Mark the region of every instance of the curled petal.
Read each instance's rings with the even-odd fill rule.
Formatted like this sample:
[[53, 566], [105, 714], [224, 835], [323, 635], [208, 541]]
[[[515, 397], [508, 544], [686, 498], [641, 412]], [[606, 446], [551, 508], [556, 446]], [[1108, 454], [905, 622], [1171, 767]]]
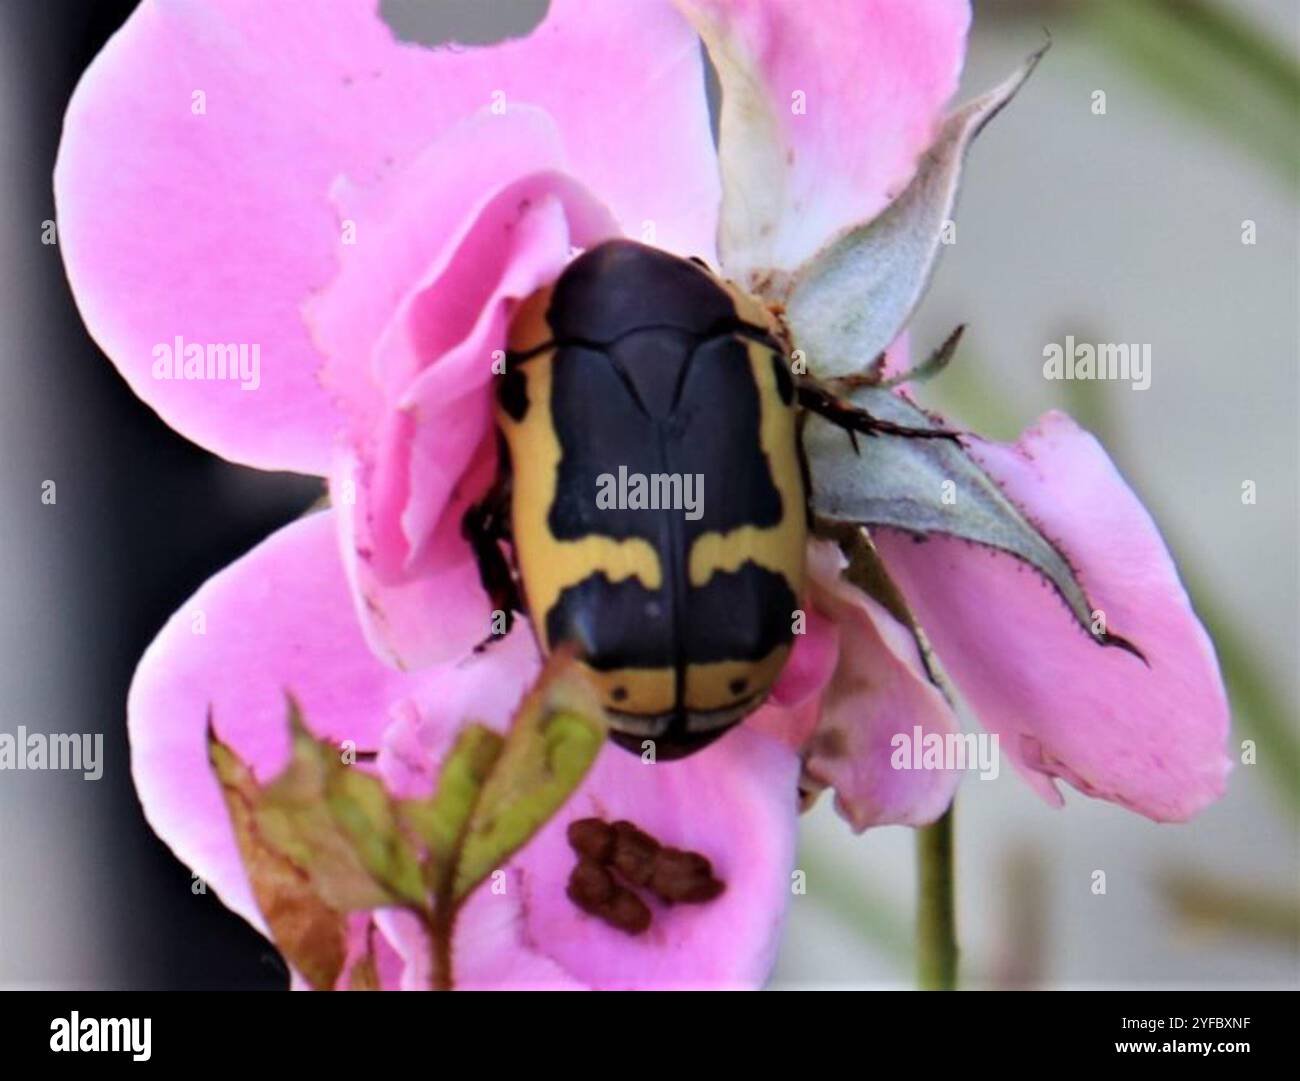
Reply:
[[[401, 262], [417, 244], [406, 238], [434, 231], [446, 200], [427, 201], [423, 193], [444, 189], [435, 177], [443, 155], [434, 154], [402, 180], [406, 195], [376, 234], [377, 251], [348, 262], [338, 282], [312, 304], [308, 314], [331, 355], [330, 369], [351, 417], [350, 432], [330, 486], [341, 513], [343, 553], [367, 635], [376, 653], [400, 667], [413, 668], [459, 657], [488, 634], [488, 605], [469, 546], [460, 533], [461, 516], [490, 482], [494, 451], [491, 436], [491, 392], [505, 345], [508, 321], [517, 302], [560, 274], [573, 245], [591, 243], [613, 226], [603, 208], [565, 178], [544, 172], [523, 178], [478, 201], [461, 191], [470, 217], [446, 240], [451, 250], [429, 252], [433, 265], [411, 280], [382, 332], [355, 337], [354, 326], [371, 318], [387, 297], [384, 251], [393, 248], [393, 262]], [[360, 366], [353, 355], [374, 338], [374, 349]], [[377, 294], [378, 305], [363, 300]]]
[[[61, 249], [86, 325], [140, 396], [186, 436], [237, 462], [325, 475], [336, 425], [330, 397], [315, 380], [320, 360], [298, 315], [301, 302], [332, 279], [343, 235], [329, 195], [338, 176], [365, 187], [408, 164], [443, 130], [493, 103], [533, 104], [551, 114], [564, 135], [571, 173], [607, 199], [626, 230], [653, 229], [660, 243], [709, 255], [716, 216], [717, 180], [696, 38], [674, 9], [651, 0], [602, 5], [555, 0], [545, 21], [529, 37], [486, 48], [427, 49], [399, 43], [379, 18], [377, 0], [338, 0], [326, 10], [289, 0], [224, 0], [209, 4], [143, 2], [87, 70], [69, 106], [55, 177]], [[153, 347], [172, 344], [179, 334], [186, 343], [260, 346], [258, 389], [242, 390], [239, 382], [153, 378]], [[647, 160], [673, 162], [668, 174], [643, 167]]]
[[878, 530], [877, 546], [943, 662], [986, 727], [1000, 735], [1002, 749], [1045, 798], [1061, 803], [1052, 779], [1061, 778], [1086, 794], [1114, 801], [1159, 821], [1183, 821], [1221, 794], [1229, 764], [1225, 751], [1229, 711], [1212, 644], [1193, 612], [1171, 558], [1150, 517], [1095, 440], [1061, 413], [1048, 413], [1013, 446], [971, 441], [971, 452], [1008, 495], [1067, 556], [1108, 632], [1136, 645], [1145, 658], [1094, 643], [1045, 580], [1012, 557], [967, 542], [936, 536], [921, 543], [889, 530]]
[[[814, 783], [834, 787], [838, 812], [857, 830], [884, 824], [922, 825], [937, 819], [951, 802], [960, 776], [951, 769], [895, 769], [896, 752], [901, 744], [911, 748], [919, 728], [921, 738], [958, 732], [958, 726], [950, 705], [928, 677], [913, 634], [876, 601], [840, 575], [846, 562], [832, 542], [814, 541], [809, 562], [813, 603], [837, 623], [839, 631], [838, 663], [822, 698], [820, 718], [804, 749], [805, 771]], [[900, 759], [910, 766], [913, 760], [910, 752]]]
[[466, 338], [509, 262], [508, 244], [535, 204], [552, 196], [561, 201], [573, 228], [573, 243], [592, 244], [618, 231], [608, 211], [561, 171], [565, 161], [562, 137], [550, 115], [535, 107], [514, 106], [498, 114], [485, 108], [450, 126], [409, 162], [367, 186], [339, 178], [330, 192], [338, 219], [350, 229], [349, 241], [339, 248], [338, 273], [320, 293], [301, 299], [312, 337], [326, 359], [320, 378], [349, 416], [353, 431], [370, 431], [422, 370]]
[[792, 271], [842, 230], [872, 219], [907, 186], [920, 156], [934, 138], [943, 105], [956, 89], [970, 14], [966, 0], [831, 0], [813, 6], [794, 0], [677, 0], [705, 41], [723, 86], [720, 143], [724, 197], [719, 237], [720, 256], [727, 272], [760, 289], [770, 271]]

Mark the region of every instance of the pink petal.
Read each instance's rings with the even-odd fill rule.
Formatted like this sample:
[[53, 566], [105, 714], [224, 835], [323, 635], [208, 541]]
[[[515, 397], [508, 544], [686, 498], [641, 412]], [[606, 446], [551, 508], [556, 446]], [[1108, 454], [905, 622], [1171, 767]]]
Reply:
[[[805, 627], [804, 633], [796, 636], [790, 658], [772, 689], [770, 700], [777, 705], [788, 708], [797, 708], [823, 692], [837, 665], [840, 649], [840, 628], [835, 621], [812, 604], [804, 604]], [[819, 543], [813, 539], [808, 546], [809, 576], [821, 561]]]
[[[336, 422], [329, 398], [315, 381], [319, 359], [300, 320], [299, 305], [334, 276], [342, 234], [328, 195], [338, 176], [365, 187], [407, 165], [450, 124], [496, 102], [538, 105], [556, 118], [571, 173], [606, 200], [625, 229], [638, 232], [652, 222], [659, 244], [708, 255], [716, 215], [717, 185], [697, 44], [687, 25], [667, 5], [646, 0], [593, 6], [560, 0], [531, 37], [489, 48], [428, 50], [398, 43], [377, 17], [373, 0], [340, 0], [322, 9], [284, 0], [229, 2], [202, 5], [142, 4], [87, 71], [69, 107], [54, 183], [65, 263], [86, 324], [135, 390], [175, 428], [233, 461], [325, 474]], [[260, 386], [247, 392], [234, 382], [162, 381], [151, 378], [152, 349], [179, 336], [194, 344], [255, 343], [261, 350]], [[192, 112], [196, 91], [205, 95], [203, 113]], [[646, 168], [646, 162], [672, 162], [670, 171]]]
[[919, 727], [921, 738], [958, 732], [959, 728], [949, 704], [928, 677], [912, 634], [879, 604], [840, 575], [845, 562], [836, 545], [826, 541], [814, 541], [809, 562], [812, 603], [837, 623], [840, 635], [838, 664], [822, 699], [820, 719], [804, 750], [805, 772], [813, 781], [835, 788], [837, 810], [857, 830], [884, 824], [923, 825], [936, 819], [949, 806], [960, 778], [954, 770], [896, 769], [893, 765], [898, 737], [905, 737], [911, 747]]
[[704, 38], [724, 86], [720, 142], [724, 197], [719, 247], [725, 269], [759, 288], [768, 270], [791, 271], [842, 230], [871, 219], [907, 186], [919, 157], [935, 136], [943, 105], [957, 88], [970, 12], [966, 0], [825, 0], [813, 10], [797, 0], [676, 0]]
[[[436, 541], [429, 543], [427, 563], [417, 572], [381, 576], [374, 554], [393, 551], [376, 538], [368, 480], [353, 454], [340, 455], [338, 471], [331, 479], [331, 495], [338, 509], [340, 555], [354, 599], [354, 616], [372, 652], [396, 668], [414, 671], [431, 664], [456, 659], [489, 635], [491, 606], [469, 548], [459, 534], [454, 512], [449, 516]], [[468, 505], [467, 498], [456, 504], [463, 511]]]
[[353, 740], [359, 751], [377, 750], [394, 708], [431, 686], [396, 672], [376, 660], [364, 644], [337, 557], [334, 517], [329, 511], [298, 520], [213, 577], [173, 615], [146, 652], [136, 672], [127, 704], [134, 779], [148, 822], [173, 851], [219, 894], [224, 903], [259, 928], [266, 930], [245, 875], [222, 797], [209, 765], [206, 736], [209, 709], [217, 732], [266, 782], [284, 766], [288, 751], [285, 692], [292, 692], [302, 705], [306, 722], [316, 734], [338, 741]]
[[400, 398], [420, 371], [461, 342], [474, 325], [510, 258], [498, 250], [542, 199], [555, 195], [574, 224], [574, 243], [592, 244], [618, 231], [607, 210], [560, 170], [565, 161], [562, 138], [552, 117], [535, 107], [516, 106], [497, 114], [486, 107], [449, 126], [406, 164], [367, 187], [337, 180], [331, 196], [338, 219], [354, 226], [354, 243], [339, 246], [337, 274], [319, 294], [302, 300], [313, 338], [326, 360], [321, 379], [351, 416], [354, 428], [365, 432], [381, 420], [384, 408]]
[[970, 450], [1008, 495], [1069, 558], [1089, 599], [1105, 616], [1107, 630], [1130, 641], [1145, 655], [1147, 664], [1123, 650], [1096, 646], [1046, 582], [1014, 558], [954, 539], [933, 537], [923, 543], [883, 529], [876, 542], [945, 665], [987, 728], [999, 734], [1003, 750], [1044, 797], [1060, 804], [1053, 778], [1161, 821], [1185, 820], [1221, 794], [1229, 764], [1225, 751], [1229, 712], [1212, 645], [1192, 610], [1169, 553], [1150, 518], [1094, 438], [1061, 413], [1046, 414], [1012, 446], [973, 441]]
[[[798, 752], [808, 744], [821, 716], [821, 699], [839, 663], [841, 644], [841, 625], [814, 605], [808, 597], [801, 606], [805, 614], [805, 632], [795, 638], [793, 650], [766, 703], [744, 722], [747, 728], [773, 736]], [[812, 582], [819, 563], [823, 561], [820, 542], [809, 540], [807, 580]]]
[[[538, 667], [535, 645], [521, 633], [465, 665], [406, 676], [380, 663], [366, 647], [354, 617], [347, 585], [339, 569], [332, 512], [295, 521], [209, 581], [172, 617], [141, 660], [127, 701], [134, 780], [149, 823], [172, 850], [234, 910], [263, 932], [267, 930], [248, 883], [222, 798], [208, 763], [205, 722], [210, 707], [216, 731], [266, 782], [284, 766], [288, 752], [284, 691], [291, 690], [302, 705], [306, 722], [316, 734], [337, 740], [352, 739], [359, 750], [380, 750], [380, 770], [395, 793], [415, 796], [431, 790], [436, 763], [463, 719], [484, 716], [501, 726]], [[377, 912], [373, 921], [381, 933], [374, 942], [383, 987], [418, 986], [427, 978], [427, 952], [415, 954], [401, 912]], [[535, 970], [541, 962], [535, 955], [503, 956], [499, 947], [480, 964], [503, 966], [501, 977]], [[437, 743], [427, 746], [416, 742], [422, 711], [433, 702], [438, 708]], [[349, 966], [364, 950], [369, 917], [359, 914], [350, 919]]]
[[[455, 990], [588, 990], [553, 961], [532, 948], [523, 925], [523, 906], [517, 886], [518, 874], [511, 871], [504, 894], [493, 894], [485, 887], [468, 900], [457, 919], [453, 950], [453, 980]], [[428, 990], [432, 980], [431, 945], [424, 928], [411, 912], [390, 909], [376, 915], [376, 923], [405, 965], [398, 989], [412, 991]]]

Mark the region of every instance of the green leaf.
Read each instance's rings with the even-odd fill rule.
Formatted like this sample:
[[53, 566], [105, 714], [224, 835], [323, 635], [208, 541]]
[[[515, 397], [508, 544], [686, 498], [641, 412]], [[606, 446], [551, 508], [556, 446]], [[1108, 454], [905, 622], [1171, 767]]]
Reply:
[[[1055, 588], [1083, 628], [1098, 642], [1128, 646], [1093, 623], [1093, 608], [1064, 556], [1046, 539], [957, 442], [944, 439], [922, 439], [888, 435], [858, 438], [856, 447], [844, 431], [820, 417], [809, 417], [803, 439], [812, 477], [812, 506], [815, 513], [832, 521], [897, 528], [918, 535], [944, 534], [976, 542], [1011, 554], [1031, 566]], [[865, 387], [852, 392], [851, 401], [879, 418], [915, 428], [939, 428], [926, 413], [899, 395], [878, 387]]]
[[455, 862], [472, 814], [482, 794], [483, 787], [500, 757], [505, 741], [499, 734], [479, 724], [471, 724], [462, 730], [443, 764], [435, 794], [431, 799], [406, 801], [400, 806], [400, 813], [429, 849], [426, 872], [429, 888], [436, 894], [449, 892], [454, 875]]
[[[482, 737], [466, 749], [466, 760], [449, 759], [456, 769], [451, 781], [462, 796], [478, 786], [477, 797], [461, 828], [461, 841], [452, 864], [447, 864], [452, 902], [458, 903], [523, 845], [561, 808], [586, 774], [605, 741], [607, 721], [601, 704], [573, 657], [559, 653], [551, 659], [533, 691], [525, 698], [499, 751], [492, 755], [490, 743]], [[440, 828], [449, 830], [452, 819], [464, 813], [464, 799], [447, 797], [448, 819]]]
[[401, 829], [390, 798], [378, 779], [336, 762], [327, 769], [326, 782], [327, 806], [335, 821], [342, 827], [367, 872], [397, 898], [417, 906], [424, 903], [426, 896], [419, 855]]
[[911, 183], [878, 217], [839, 236], [794, 273], [785, 303], [785, 315], [793, 331], [795, 345], [807, 354], [809, 369], [819, 379], [859, 374], [898, 336], [924, 293], [941, 252], [944, 223], [953, 215], [965, 154], [976, 135], [1010, 101], [1046, 51], [1045, 45], [1001, 85], [961, 107], [946, 120], [937, 139], [922, 159]]

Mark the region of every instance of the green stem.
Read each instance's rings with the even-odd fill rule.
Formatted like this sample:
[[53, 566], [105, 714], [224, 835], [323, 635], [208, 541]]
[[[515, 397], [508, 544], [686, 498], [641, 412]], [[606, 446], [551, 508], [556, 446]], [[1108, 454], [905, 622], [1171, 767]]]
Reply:
[[959, 952], [955, 924], [953, 842], [953, 807], [951, 806], [933, 825], [917, 830], [917, 859], [916, 956], [918, 985], [921, 990], [956, 990]]

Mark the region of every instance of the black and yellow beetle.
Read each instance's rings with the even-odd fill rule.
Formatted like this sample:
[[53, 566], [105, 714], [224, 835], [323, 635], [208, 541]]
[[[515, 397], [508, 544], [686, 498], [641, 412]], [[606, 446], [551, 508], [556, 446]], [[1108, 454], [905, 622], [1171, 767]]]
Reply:
[[[502, 472], [491, 494], [465, 517], [465, 533], [474, 545], [485, 585], [500, 610], [527, 612], [543, 654], [568, 643], [588, 668], [610, 714], [613, 740], [638, 753], [648, 739], [659, 758], [680, 758], [706, 746], [762, 703], [790, 654], [803, 577], [808, 523], [806, 472], [799, 435], [801, 407], [814, 409], [853, 431], [934, 435], [881, 422], [839, 400], [824, 387], [793, 375], [779, 324], [765, 306], [700, 263], [619, 239], [593, 248], [573, 261], [558, 280], [523, 302], [511, 322], [506, 367], [496, 394]], [[639, 477], [641, 490], [670, 498], [608, 502], [611, 481]], [[695, 486], [703, 497], [690, 511], [682, 505], [682, 494]], [[501, 551], [503, 540], [512, 547], [513, 566]]]

